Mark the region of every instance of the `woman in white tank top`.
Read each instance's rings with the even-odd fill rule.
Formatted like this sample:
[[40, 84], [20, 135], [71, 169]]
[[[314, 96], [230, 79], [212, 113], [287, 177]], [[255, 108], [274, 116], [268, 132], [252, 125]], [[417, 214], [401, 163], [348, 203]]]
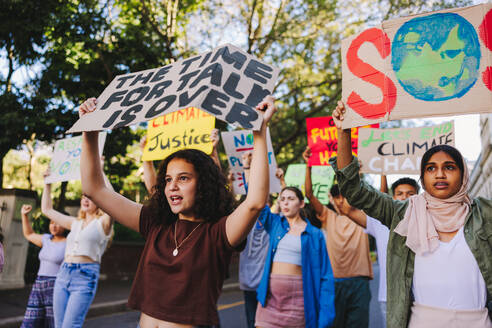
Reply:
[[71, 230], [68, 235], [64, 261], [57, 275], [54, 291], [53, 308], [56, 328], [69, 328], [82, 327], [83, 322], [95, 295], [98, 283], [101, 258], [113, 233], [113, 220], [93, 203], [89, 198], [82, 195], [78, 217], [66, 215], [53, 209], [51, 194], [51, 184], [46, 184], [43, 191], [41, 207], [43, 214], [66, 229]]

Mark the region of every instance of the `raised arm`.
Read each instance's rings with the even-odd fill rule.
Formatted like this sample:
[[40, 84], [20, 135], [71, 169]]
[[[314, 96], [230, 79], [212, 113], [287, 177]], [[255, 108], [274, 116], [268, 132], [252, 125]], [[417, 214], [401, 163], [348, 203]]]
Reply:
[[35, 233], [32, 228], [31, 224], [29, 220], [28, 215], [31, 211], [33, 206], [29, 205], [23, 204], [21, 209], [22, 227], [23, 234], [26, 239], [30, 242], [39, 247], [42, 247], [43, 242], [42, 241], [42, 235], [40, 234]]
[[249, 183], [250, 169], [252, 158], [252, 153], [251, 151], [247, 151], [242, 154], [242, 159], [244, 174], [244, 181], [245, 185]]
[[[81, 170], [82, 192], [107, 214], [120, 223], [136, 231], [139, 231], [139, 218], [142, 205], [128, 199], [116, 192], [106, 185], [100, 162], [98, 146], [98, 132], [84, 132], [83, 135], [81, 161]], [[95, 110], [96, 106], [96, 98], [90, 98], [83, 103], [79, 109], [79, 115], [82, 116]]]
[[210, 154], [211, 157], [214, 161], [217, 166], [221, 169], [221, 165], [218, 152], [218, 145], [220, 140], [219, 133], [219, 129], [213, 129], [211, 132], [210, 137], [211, 142], [212, 140], [213, 149], [211, 155]]
[[[281, 186], [281, 190], [283, 190], [286, 186], [285, 180], [284, 177], [284, 173], [283, 169], [279, 168], [277, 168], [275, 174], [275, 175], [280, 181]], [[278, 200], [277, 198], [271, 208], [271, 212], [274, 213], [280, 213], [280, 204]]]
[[313, 192], [312, 185], [311, 168], [308, 164], [308, 161], [312, 154], [312, 153], [309, 146], [308, 146], [303, 153], [303, 158], [306, 164], [305, 183], [305, 194], [309, 201], [312, 205], [318, 217], [322, 214], [324, 207], [324, 205], [315, 197]]
[[[156, 185], [157, 181], [157, 176], [153, 162], [154, 161], [143, 161], [143, 174], [144, 184], [149, 195], [151, 195], [153, 191], [152, 192], [152, 188]], [[140, 147], [143, 153], [146, 143], [146, 136], [144, 136], [140, 141]]]
[[339, 212], [341, 214], [347, 217], [360, 226], [364, 228], [368, 227], [367, 226], [367, 218], [366, 214], [362, 211], [350, 205], [346, 199], [345, 198], [340, 207], [336, 206], [335, 202], [332, 202], [332, 198], [330, 194], [330, 201], [335, 207]]
[[380, 186], [380, 191], [384, 193], [388, 193], [388, 191], [387, 178], [385, 174], [381, 175]]
[[351, 147], [351, 136], [350, 129], [341, 130], [341, 122], [344, 118], [345, 109], [343, 103], [339, 102], [336, 108], [333, 112], [333, 118], [338, 130], [338, 146], [337, 157], [330, 159], [330, 163], [335, 171], [341, 192], [351, 205], [363, 211], [372, 217], [376, 218], [390, 228], [394, 217], [397, 213], [400, 220], [402, 218], [407, 204], [398, 201], [394, 201], [389, 195], [382, 193], [360, 179], [359, 172], [359, 164], [356, 158], [353, 158]]
[[255, 108], [259, 111], [263, 111], [263, 122], [260, 131], [253, 131], [254, 143], [253, 155], [250, 170], [250, 175], [248, 193], [244, 202], [240, 204], [232, 214], [227, 218], [226, 227], [226, 231], [229, 242], [232, 246], [237, 246], [244, 240], [254, 224], [261, 210], [264, 208], [269, 191], [269, 175], [267, 149], [266, 132], [268, 124], [276, 109], [274, 103], [274, 97], [268, 96]]
[[286, 186], [285, 178], [283, 169], [281, 168], [277, 168], [275, 174], [275, 176], [279, 179], [281, 187], [281, 189], [284, 189]]
[[[71, 230], [72, 222], [77, 218], [67, 215], [55, 210], [53, 207], [51, 195], [51, 184], [45, 184], [42, 195], [41, 202], [41, 210], [44, 215], [58, 224], [67, 230]], [[46, 172], [44, 175], [46, 179], [46, 176], [50, 173]]]
[[[98, 219], [101, 220], [101, 221], [103, 229], [106, 235], [110, 235], [111, 234], [114, 221], [112, 217], [107, 214], [104, 214], [103, 216]], [[104, 181], [107, 187], [112, 190], [114, 191], [114, 189], [111, 184], [109, 180], [105, 174], [103, 174]], [[101, 167], [103, 170], [104, 166], [104, 156], [101, 156]]]

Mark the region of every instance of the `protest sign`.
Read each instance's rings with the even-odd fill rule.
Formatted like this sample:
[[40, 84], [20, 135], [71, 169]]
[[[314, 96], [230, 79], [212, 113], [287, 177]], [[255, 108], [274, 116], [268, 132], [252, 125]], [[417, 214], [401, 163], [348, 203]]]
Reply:
[[[322, 204], [329, 204], [329, 194], [335, 175], [334, 171], [331, 166], [313, 166], [311, 170], [311, 174], [313, 194]], [[285, 174], [286, 186], [293, 186], [299, 188], [305, 195], [305, 178], [306, 164], [293, 164], [289, 165]], [[307, 197], [304, 202], [308, 202]]]
[[454, 124], [453, 120], [438, 125], [413, 128], [387, 129], [364, 129], [359, 131], [359, 159], [362, 163], [361, 172], [365, 173], [388, 174], [420, 174], [420, 165], [423, 154], [431, 147], [442, 144], [454, 146], [455, 137]]
[[[54, 149], [50, 164], [50, 175], [45, 178], [45, 183], [50, 183], [74, 180], [80, 180], [80, 165], [82, 136], [76, 136], [55, 141]], [[106, 133], [99, 133], [99, 155], [102, 155], [106, 137]]]
[[342, 97], [347, 109], [343, 123], [344, 128], [359, 126], [381, 121], [411, 118], [492, 112], [492, 4], [488, 3], [470, 7], [450, 9], [385, 21], [378, 27], [368, 29], [352, 37], [342, 41]]
[[[312, 155], [309, 159], [308, 166], [322, 165], [329, 165], [328, 161], [331, 157], [336, 156], [338, 143], [337, 129], [331, 116], [327, 117], [306, 118], [306, 122], [308, 141], [308, 145], [312, 151]], [[359, 128], [352, 128], [351, 132], [352, 142], [352, 153], [357, 156], [357, 143], [359, 132]], [[377, 128], [380, 124], [372, 124], [374, 125], [362, 127], [364, 128], [369, 127]]]
[[68, 132], [77, 132], [118, 128], [146, 121], [188, 107], [197, 107], [232, 125], [238, 125], [244, 128], [258, 130], [262, 122], [262, 117], [255, 109], [256, 105], [266, 96], [272, 93], [279, 72], [277, 68], [259, 61], [255, 57], [232, 45], [227, 44], [207, 53], [179, 61], [163, 67], [117, 76], [97, 99], [97, 110], [81, 117]]
[[[251, 130], [239, 130], [241, 131], [221, 132], [222, 139], [229, 163], [229, 167], [234, 176], [233, 187], [234, 193], [239, 194], [247, 194], [244, 186], [242, 156], [244, 152], [253, 151], [253, 135]], [[273, 150], [269, 129], [267, 129], [267, 145], [269, 169], [270, 185], [270, 193], [275, 193], [281, 191], [280, 181], [275, 175], [277, 167], [275, 156]]]
[[215, 125], [215, 117], [197, 108], [190, 107], [163, 116], [152, 120], [148, 123], [147, 136], [147, 142], [143, 154], [142, 159], [146, 161], [155, 160], [160, 160], [181, 149], [197, 149], [209, 154], [213, 151], [213, 146], [210, 140], [210, 134]]

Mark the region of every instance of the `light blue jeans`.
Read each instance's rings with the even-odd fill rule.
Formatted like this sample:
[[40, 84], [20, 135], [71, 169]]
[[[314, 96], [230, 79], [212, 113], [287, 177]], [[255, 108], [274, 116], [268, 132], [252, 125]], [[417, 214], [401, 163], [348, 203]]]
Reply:
[[75, 328], [82, 327], [85, 317], [94, 298], [96, 292], [99, 276], [100, 265], [97, 263], [66, 263], [64, 262], [60, 268], [56, 280], [54, 290], [53, 309], [56, 328]]

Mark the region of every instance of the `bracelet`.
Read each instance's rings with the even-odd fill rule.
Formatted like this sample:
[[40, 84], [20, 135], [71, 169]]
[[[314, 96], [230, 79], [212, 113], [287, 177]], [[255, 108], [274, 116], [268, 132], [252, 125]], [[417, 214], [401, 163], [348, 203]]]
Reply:
[[243, 167], [244, 170], [249, 169], [251, 168], [249, 167]]

